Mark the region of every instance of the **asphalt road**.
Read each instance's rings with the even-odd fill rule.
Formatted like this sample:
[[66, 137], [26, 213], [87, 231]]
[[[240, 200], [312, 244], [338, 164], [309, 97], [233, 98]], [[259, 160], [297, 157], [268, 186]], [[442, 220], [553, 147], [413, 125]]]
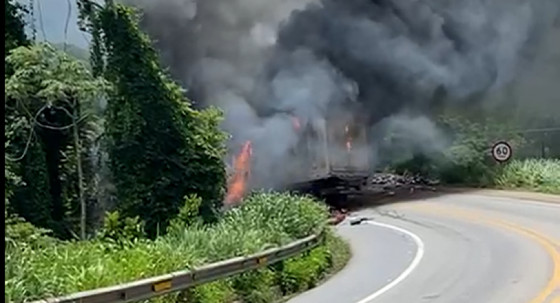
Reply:
[[290, 303], [332, 302], [337, 303], [402, 303], [428, 302], [447, 303], [560, 303], [560, 204], [546, 203], [468, 194], [451, 194], [440, 197], [387, 205], [376, 208], [368, 208], [352, 215], [373, 218], [367, 223], [351, 226], [346, 222], [337, 227], [339, 233], [351, 243], [353, 256], [348, 265], [339, 273], [318, 287], [293, 298]]

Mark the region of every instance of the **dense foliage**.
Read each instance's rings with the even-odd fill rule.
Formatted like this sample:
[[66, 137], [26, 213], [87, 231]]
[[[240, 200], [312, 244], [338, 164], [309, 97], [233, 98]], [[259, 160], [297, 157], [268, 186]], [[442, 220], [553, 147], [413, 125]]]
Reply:
[[[125, 216], [138, 216], [145, 222], [147, 233], [152, 237], [165, 230], [171, 217], [177, 213], [187, 195], [196, 194], [202, 198], [199, 214], [207, 221], [212, 221], [221, 202], [225, 185], [225, 168], [223, 163], [225, 135], [219, 129], [221, 114], [217, 109], [212, 108], [202, 111], [193, 110], [181, 89], [162, 71], [155, 51], [146, 35], [139, 30], [135, 12], [126, 6], [109, 4], [89, 15], [91, 25], [100, 38], [100, 50], [96, 51], [98, 60], [93, 64], [116, 87], [108, 102], [105, 125], [111, 168], [117, 190], [118, 208]], [[103, 60], [99, 60], [99, 51], [103, 56]]]
[[[105, 210], [118, 210], [122, 217], [138, 217], [145, 225], [149, 237], [165, 232], [170, 220], [184, 207], [208, 222], [214, 219], [221, 202], [225, 184], [225, 176], [223, 160], [225, 135], [218, 128], [222, 114], [215, 108], [199, 111], [192, 109], [181, 89], [163, 71], [149, 39], [138, 28], [135, 12], [125, 6], [109, 4], [102, 6], [89, 1], [80, 1], [81, 23], [93, 36], [90, 66], [59, 51], [46, 43], [15, 49], [6, 58], [6, 65], [11, 67], [6, 79], [6, 181], [7, 207], [6, 211], [22, 217], [32, 224], [53, 230], [56, 237], [68, 238], [78, 234], [78, 222], [84, 238], [83, 223], [86, 217], [90, 235], [101, 220], [98, 215]], [[25, 38], [23, 18], [24, 8], [15, 2], [6, 1], [6, 48], [30, 44]], [[200, 200], [187, 198], [194, 193]]]
[[[25, 24], [23, 21], [22, 15], [25, 13], [25, 9], [19, 4], [11, 0], [5, 0], [5, 59], [11, 50], [17, 47], [25, 45], [29, 43], [24, 30]], [[8, 160], [7, 153], [5, 153], [5, 219], [8, 219], [8, 209], [9, 201], [17, 185], [21, 184], [21, 179], [14, 171], [16, 168], [14, 162]], [[15, 139], [13, 128], [9, 125], [16, 122], [13, 111], [11, 114], [5, 102], [5, 148], [6, 150]], [[5, 62], [5, 77], [9, 76], [12, 72], [9, 66]]]
[[14, 49], [5, 61], [11, 66], [13, 73], [7, 76], [5, 82], [6, 131], [8, 138], [6, 157], [8, 164], [13, 173], [21, 178], [21, 183], [13, 189], [10, 206], [13, 211], [37, 226], [53, 229], [56, 235], [62, 237], [69, 237], [72, 230], [76, 231], [74, 219], [79, 215], [78, 195], [92, 196], [88, 193], [79, 186], [92, 188], [88, 184], [91, 179], [82, 177], [82, 185], [78, 184], [77, 166], [84, 170], [85, 175], [91, 176], [90, 149], [99, 134], [97, 117], [93, 113], [93, 103], [102, 96], [106, 85], [102, 79], [93, 78], [90, 72], [81, 64], [46, 44], [39, 44], [31, 46]]
[[[76, 242], [52, 243], [42, 242], [43, 248], [39, 251], [26, 244], [16, 243], [7, 247], [5, 274], [6, 278], [6, 300], [36, 299], [50, 295], [57, 295], [109, 285], [165, 273], [255, 252], [286, 243], [325, 229], [327, 210], [313, 199], [284, 194], [254, 194], [248, 198], [240, 208], [229, 211], [213, 226], [196, 225], [188, 227], [177, 222], [167, 235], [154, 240], [145, 240], [133, 236], [138, 230], [134, 222], [129, 221], [125, 232], [116, 237], [122, 242], [110, 242], [102, 238], [108, 233], [104, 232], [96, 240]], [[347, 259], [348, 251], [344, 244], [329, 234], [326, 246], [322, 246], [303, 256], [269, 268], [242, 275], [228, 280], [196, 288], [186, 293], [169, 296], [165, 301], [174, 302], [177, 296], [187, 296], [194, 302], [231, 302], [237, 297], [242, 297], [245, 302], [270, 302], [269, 298], [310, 288], [335, 264], [339, 267]], [[118, 219], [112, 218], [106, 223], [113, 226]], [[232, 292], [235, 296], [223, 297]], [[216, 287], [223, 290], [215, 293]], [[115, 227], [105, 226], [111, 230]]]
[[5, 58], [11, 50], [17, 47], [26, 45], [30, 44], [25, 33], [25, 24], [23, 21], [23, 16], [26, 12], [25, 8], [19, 3], [14, 0], [5, 0]]
[[[32, 224], [53, 230], [56, 237], [67, 238], [77, 234], [78, 218], [83, 221], [88, 211], [87, 222], [91, 233], [98, 219], [95, 213], [115, 207], [125, 217], [139, 217], [151, 237], [165, 231], [169, 222], [187, 202], [194, 202], [186, 197], [193, 193], [200, 197], [200, 203], [192, 211], [207, 221], [212, 221], [221, 202], [225, 183], [225, 176], [223, 160], [225, 135], [219, 130], [220, 112], [213, 108], [202, 111], [193, 110], [179, 86], [172, 82], [159, 65], [157, 55], [147, 37], [138, 28], [135, 12], [123, 6], [110, 4], [103, 7], [88, 1], [80, 1], [82, 21], [90, 25], [85, 27], [93, 34], [92, 57], [92, 69], [46, 44], [17, 49], [6, 57], [6, 64], [12, 72], [6, 75], [6, 113], [5, 117], [7, 140], [6, 193], [12, 201], [6, 200], [6, 211], [21, 216]], [[24, 33], [23, 6], [11, 1], [6, 1], [6, 50], [22, 45], [29, 45]], [[108, 202], [108, 190], [116, 185], [116, 203]], [[108, 90], [105, 81], [92, 76], [92, 72], [107, 79], [113, 89]], [[108, 92], [108, 106], [104, 112], [105, 99], [98, 96]], [[110, 171], [104, 171], [105, 161], [109, 162]]]

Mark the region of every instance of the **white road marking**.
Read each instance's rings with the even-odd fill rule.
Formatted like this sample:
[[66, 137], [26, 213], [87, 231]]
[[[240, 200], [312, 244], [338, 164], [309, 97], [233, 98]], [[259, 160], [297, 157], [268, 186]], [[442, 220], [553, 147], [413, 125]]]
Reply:
[[408, 236], [413, 239], [417, 246], [416, 254], [413, 260], [406, 270], [401, 273], [402, 274], [390, 283], [363, 299], [355, 303], [368, 303], [380, 296], [401, 282], [409, 276], [419, 264], [424, 255], [425, 247], [423, 242], [420, 237], [409, 231], [402, 228], [387, 224], [368, 221], [363, 222], [369, 224], [394, 230], [404, 234]]

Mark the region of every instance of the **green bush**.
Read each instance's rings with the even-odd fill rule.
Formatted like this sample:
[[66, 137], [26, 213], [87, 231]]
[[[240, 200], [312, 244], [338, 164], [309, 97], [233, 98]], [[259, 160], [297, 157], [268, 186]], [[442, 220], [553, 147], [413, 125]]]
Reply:
[[193, 303], [215, 303], [234, 302], [237, 297], [233, 288], [232, 288], [230, 280], [221, 280], [210, 283], [205, 284], [172, 296], [176, 296], [178, 300], [176, 301], [169, 300], [168, 302]]
[[130, 217], [123, 218], [118, 211], [106, 213], [103, 226], [98, 235], [102, 239], [110, 243], [114, 243], [120, 245], [125, 245], [136, 241], [144, 237], [143, 223], [139, 221], [139, 217], [130, 218]]
[[281, 275], [281, 286], [284, 293], [295, 293], [315, 286], [321, 276], [331, 264], [331, 259], [327, 248], [323, 246], [306, 253], [302, 257], [285, 262]]
[[243, 302], [252, 303], [266, 303], [275, 301], [282, 297], [280, 289], [276, 284], [276, 272], [269, 268], [264, 268], [241, 274], [230, 279], [232, 280], [231, 285], [237, 295]]
[[[325, 207], [310, 197], [301, 197], [289, 194], [268, 193], [257, 193], [248, 197], [242, 206], [225, 213], [217, 223], [209, 226], [194, 225], [181, 230], [175, 228], [166, 235], [154, 240], [136, 239], [131, 245], [117, 246], [98, 238], [89, 241], [53, 243], [38, 249], [29, 246], [17, 245], [6, 253], [5, 282], [5, 300], [18, 302], [71, 293], [131, 281], [243, 255], [254, 253], [268, 248], [285, 244], [325, 228], [327, 212]], [[180, 295], [176, 294], [168, 296], [160, 302], [175, 302], [179, 298], [194, 298], [193, 302], [225, 302], [222, 296], [229, 297], [234, 293], [246, 302], [263, 302], [294, 290], [286, 289], [282, 293], [280, 285], [286, 284], [287, 274], [281, 273], [274, 266], [228, 279], [227, 283], [223, 282], [201, 286]], [[338, 248], [318, 247], [306, 256], [301, 257], [301, 261], [293, 260], [285, 262], [290, 275], [298, 277], [296, 289], [302, 290], [315, 284], [331, 266]], [[302, 280], [300, 269], [313, 276]], [[327, 239], [326, 245], [337, 244]]]
[[53, 231], [37, 227], [27, 222], [23, 218], [12, 216], [5, 216], [5, 241], [6, 251], [7, 251], [18, 246], [26, 246], [38, 249], [47, 246], [56, 242], [56, 239], [50, 237]]

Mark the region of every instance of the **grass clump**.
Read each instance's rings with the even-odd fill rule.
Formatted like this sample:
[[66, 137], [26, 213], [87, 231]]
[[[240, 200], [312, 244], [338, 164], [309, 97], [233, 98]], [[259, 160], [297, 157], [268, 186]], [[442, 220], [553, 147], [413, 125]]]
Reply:
[[[246, 198], [241, 207], [225, 212], [218, 222], [212, 225], [195, 224], [188, 227], [176, 221], [170, 227], [166, 235], [153, 240], [135, 237], [126, 239], [126, 242], [117, 242], [101, 237], [88, 241], [72, 242], [47, 242], [40, 247], [18, 243], [7, 246], [5, 258], [5, 300], [16, 302], [33, 300], [122, 283], [197, 266], [261, 251], [265, 249], [282, 245], [326, 229], [327, 209], [312, 198], [280, 193], [256, 193]], [[342, 258], [336, 255], [345, 251], [344, 243], [338, 242], [330, 232], [324, 244], [301, 256], [274, 266], [257, 270], [220, 281], [200, 286], [179, 294], [174, 294], [151, 300], [155, 302], [229, 302], [239, 297], [244, 302], [270, 302], [295, 291], [303, 290], [313, 286]], [[129, 225], [136, 221], [128, 220]]]
[[528, 159], [526, 160], [515, 160], [507, 164], [502, 168], [498, 169], [495, 180], [496, 186], [501, 188], [524, 189], [547, 193], [560, 194], [560, 159]]

